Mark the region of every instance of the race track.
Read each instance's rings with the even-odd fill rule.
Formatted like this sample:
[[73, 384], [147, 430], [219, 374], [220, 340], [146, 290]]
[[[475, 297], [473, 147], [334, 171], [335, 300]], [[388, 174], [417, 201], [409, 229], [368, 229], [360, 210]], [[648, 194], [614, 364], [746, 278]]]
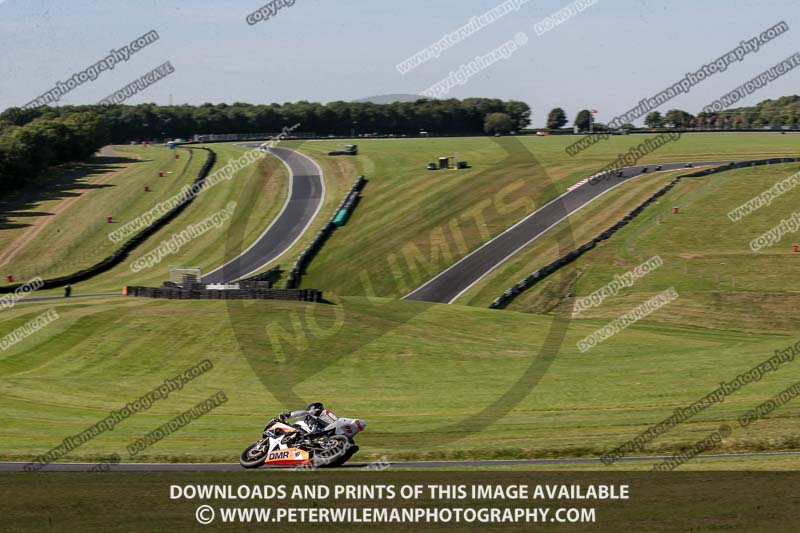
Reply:
[[[534, 465], [545, 466], [590, 464], [603, 465], [600, 458], [556, 458], [550, 459], [500, 460], [429, 461], [386, 462], [389, 468], [447, 468], [470, 467], [501, 467]], [[244, 469], [237, 463], [123, 463], [109, 466], [110, 471], [123, 472], [174, 472], [225, 471], [240, 471]], [[800, 455], [800, 452], [755, 452], [736, 454], [707, 454], [695, 456], [692, 460], [729, 459]], [[87, 472], [97, 465], [91, 463], [51, 463], [40, 470], [48, 472]], [[637, 456], [619, 458], [616, 463], [635, 463], [664, 461], [672, 456]], [[23, 472], [26, 462], [0, 462], [0, 472]], [[369, 467], [371, 463], [349, 463], [342, 468], [356, 469]], [[261, 468], [259, 471], [284, 470], [288, 467]]]
[[[555, 199], [541, 207], [408, 294], [402, 299], [445, 303], [451, 303], [509, 258], [564, 219], [628, 180], [644, 175], [642, 169], [647, 166], [651, 175], [656, 164], [623, 167], [621, 176], [616, 176], [593, 183], [583, 180]], [[238, 256], [202, 277], [203, 283], [220, 283], [233, 281], [254, 273], [284, 253], [301, 237], [315, 217], [324, 201], [325, 187], [321, 169], [311, 158], [293, 150], [275, 147], [269, 151], [286, 165], [290, 174], [290, 193], [280, 213], [259, 238]], [[687, 162], [661, 163], [662, 172], [686, 168]], [[692, 162], [693, 168], [730, 163], [726, 161]], [[239, 145], [250, 148], [258, 147], [256, 143]], [[31, 302], [56, 297], [27, 300]]]
[[[647, 167], [652, 174], [655, 164], [624, 167], [620, 177], [615, 176], [593, 183], [585, 182], [563, 194], [530, 214], [513, 226], [475, 250], [450, 267], [405, 296], [402, 299], [443, 303], [452, 303], [475, 284], [528, 244], [542, 235], [565, 218], [626, 181], [644, 174], [641, 169]], [[678, 163], [662, 163], [662, 171], [684, 169], [686, 162]], [[731, 161], [692, 162], [694, 167], [723, 164]], [[605, 229], [606, 221], [600, 225]]]
[[[559, 197], [528, 215], [513, 226], [481, 246], [403, 298], [411, 300], [451, 303], [472, 286], [522, 248], [542, 235], [559, 222], [624, 182], [642, 175], [643, 165], [623, 168], [623, 175], [592, 184], [587, 182], [578, 184]], [[324, 180], [319, 166], [309, 157], [285, 148], [272, 148], [271, 152], [283, 161], [290, 173], [290, 192], [279, 215], [254, 243], [239, 256], [203, 277], [205, 283], [214, 283], [236, 280], [258, 270], [290, 248], [306, 230], [320, 209], [325, 195]], [[552, 459], [438, 461], [412, 461], [387, 463], [389, 468], [447, 468], [579, 465], [594, 464], [602, 466], [600, 458], [556, 458]], [[106, 466], [113, 472], [158, 472], [239, 471], [243, 468], [237, 463], [123, 463]], [[707, 454], [696, 456], [695, 460], [728, 459], [800, 455], [800, 452], [755, 452], [736, 454]], [[95, 467], [95, 463], [51, 463], [41, 470], [52, 472], [85, 472]], [[670, 456], [637, 456], [620, 458], [617, 463], [660, 462]], [[21, 462], [0, 462], [0, 472], [22, 472], [27, 463]], [[687, 163], [663, 163], [662, 171], [683, 169]], [[693, 162], [694, 167], [724, 164], [731, 161]], [[30, 302], [62, 299], [54, 296], [26, 299]], [[350, 463], [343, 468], [366, 468], [370, 463]], [[73, 296], [112, 296], [118, 293], [101, 293]], [[655, 165], [649, 165], [651, 173]]]
[[[325, 186], [321, 169], [310, 157], [289, 149], [273, 147], [269, 151], [286, 165], [290, 176], [290, 192], [280, 213], [258, 239], [239, 255], [216, 269], [202, 276], [202, 283], [218, 283], [231, 282], [255, 273], [289, 249], [303, 234], [316, 216], [324, 200]], [[257, 145], [245, 145], [249, 147], [257, 147]]]

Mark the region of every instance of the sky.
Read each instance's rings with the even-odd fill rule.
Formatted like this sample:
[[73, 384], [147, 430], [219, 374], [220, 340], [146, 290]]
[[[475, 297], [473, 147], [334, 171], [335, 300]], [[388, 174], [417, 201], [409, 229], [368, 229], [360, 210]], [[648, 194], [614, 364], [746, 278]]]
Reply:
[[[419, 94], [479, 56], [484, 56], [523, 33], [527, 40], [507, 56], [474, 71], [462, 84], [448, 85], [444, 97], [487, 97], [522, 100], [532, 107], [532, 126], [542, 126], [551, 107], [562, 106], [571, 122], [580, 108], [597, 108], [596, 120], [602, 123], [635, 106], [642, 98], [655, 94], [778, 22], [785, 21], [790, 30], [658, 108], [662, 112], [675, 107], [697, 114], [702, 107], [800, 49], [800, 2], [793, 0], [582, 0], [586, 7], [540, 35], [535, 26], [572, 2], [564, 0], [505, 0], [517, 7], [410, 71], [401, 74], [396, 65], [499, 4], [504, 0], [293, 0], [265, 20], [249, 25], [246, 17], [268, 3], [260, 0], [127, 0], [0, 0], [0, 108], [21, 106], [153, 29], [160, 39], [60, 97], [59, 104], [94, 104], [168, 60], [175, 71], [132, 97], [126, 103], [190, 104], [243, 102], [265, 104], [304, 100], [326, 102], [398, 93]], [[764, 99], [799, 93], [800, 67], [738, 102], [750, 106]]]

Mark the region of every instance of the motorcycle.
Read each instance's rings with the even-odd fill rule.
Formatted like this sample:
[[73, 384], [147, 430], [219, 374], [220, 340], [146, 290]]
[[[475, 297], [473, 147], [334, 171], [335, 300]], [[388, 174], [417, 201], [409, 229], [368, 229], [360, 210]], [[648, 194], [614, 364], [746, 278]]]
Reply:
[[359, 449], [353, 438], [366, 427], [366, 421], [358, 419], [340, 418], [327, 408], [319, 417], [320, 422], [327, 423], [325, 427], [315, 432], [302, 420], [289, 425], [283, 414], [270, 420], [265, 427], [260, 440], [246, 448], [240, 456], [240, 464], [245, 468], [257, 468], [261, 466], [332, 467], [340, 466], [349, 460]]

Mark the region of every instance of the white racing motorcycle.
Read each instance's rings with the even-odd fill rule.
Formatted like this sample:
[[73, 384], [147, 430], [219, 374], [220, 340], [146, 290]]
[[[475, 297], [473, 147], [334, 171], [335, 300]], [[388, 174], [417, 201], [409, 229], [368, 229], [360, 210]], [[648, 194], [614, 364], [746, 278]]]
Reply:
[[263, 465], [274, 466], [336, 467], [340, 466], [349, 460], [359, 449], [354, 440], [355, 436], [367, 426], [365, 420], [337, 417], [332, 411], [325, 409], [319, 417], [320, 422], [328, 425], [315, 432], [303, 421], [298, 421], [290, 425], [286, 422], [290, 417], [285, 413], [270, 420], [266, 426], [260, 440], [243, 451], [240, 457], [240, 464], [245, 468], [257, 468]]

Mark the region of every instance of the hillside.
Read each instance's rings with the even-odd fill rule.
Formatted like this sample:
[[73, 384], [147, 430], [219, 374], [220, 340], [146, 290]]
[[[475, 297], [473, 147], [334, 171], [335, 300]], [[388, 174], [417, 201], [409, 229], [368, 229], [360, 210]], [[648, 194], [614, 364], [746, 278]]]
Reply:
[[[800, 164], [787, 164], [726, 172], [683, 182], [608, 241], [567, 267], [557, 276], [538, 285], [515, 300], [510, 309], [537, 313], [556, 310], [566, 312], [574, 305], [574, 298], [563, 298], [570, 291], [578, 298], [587, 295], [657, 254], [665, 264], [617, 295], [607, 298], [601, 306], [584, 311], [580, 317], [613, 319], [657, 293], [673, 286], [681, 298], [654, 316], [661, 322], [749, 332], [789, 334], [800, 331], [800, 320], [792, 310], [800, 303], [795, 288], [800, 281], [800, 256], [792, 251], [798, 235], [789, 233], [774, 245], [755, 252], [749, 247], [751, 241], [792, 215], [796, 209], [798, 190], [789, 190], [770, 204], [735, 222], [726, 215], [755, 196], [800, 171]], [[464, 301], [488, 305], [490, 299], [544, 262], [543, 244], [533, 244], [488, 277]], [[566, 287], [563, 282], [577, 277], [576, 286]], [[671, 209], [677, 206], [681, 210], [676, 216]], [[594, 230], [602, 230], [608, 222]]]
[[[348, 165], [353, 179], [356, 173], [363, 173], [369, 181], [363, 192], [363, 198], [346, 226], [335, 232], [308, 269], [303, 285], [347, 295], [375, 295], [387, 297], [401, 297], [462, 257], [477, 246], [508, 228], [536, 207], [541, 206], [565, 191], [567, 187], [602, 168], [620, 154], [644, 141], [645, 135], [617, 136], [572, 158], [563, 151], [571, 141], [571, 137], [521, 137], [442, 139], [359, 140], [359, 155], [344, 161], [325, 155], [338, 144], [327, 142], [308, 142], [300, 145], [300, 150], [325, 163]], [[677, 141], [665, 145], [641, 161], [646, 163], [764, 157], [768, 155], [798, 155], [796, 140], [790, 135], [757, 134], [719, 135], [685, 135]], [[472, 169], [455, 171], [426, 171], [425, 164], [441, 155], [456, 154], [471, 165]], [[620, 188], [620, 195], [637, 185], [629, 183]], [[629, 199], [619, 207], [631, 209], [635, 204]]]
[[[91, 460], [116, 452], [127, 461], [229, 461], [259, 436], [265, 420], [279, 411], [295, 408], [304, 399], [322, 398], [337, 414], [365, 418], [370, 424], [358, 441], [365, 453], [359, 458], [471, 458], [600, 455], [718, 387], [720, 379], [732, 379], [793, 342], [796, 336], [752, 334], [664, 324], [656, 320], [639, 323], [588, 353], [580, 353], [574, 343], [602, 323], [596, 320], [574, 320], [567, 325], [543, 316], [474, 308], [360, 298], [337, 300], [335, 305], [282, 302], [161, 301], [120, 297], [22, 304], [4, 312], [0, 337], [52, 307], [60, 318], [45, 329], [0, 354], [0, 458], [26, 460], [53, 447], [174, 376], [209, 358], [214, 367], [162, 400], [70, 453], [68, 460]], [[727, 422], [733, 426], [738, 415], [796, 381], [796, 373], [782, 368], [689, 420], [647, 447], [645, 453], [673, 451]], [[800, 404], [789, 403], [768, 419], [735, 432], [720, 451], [796, 449], [800, 431]], [[132, 459], [124, 453], [125, 445], [221, 389], [229, 399], [224, 405]], [[564, 339], [548, 342], [547, 356], [540, 353], [546, 336]]]

